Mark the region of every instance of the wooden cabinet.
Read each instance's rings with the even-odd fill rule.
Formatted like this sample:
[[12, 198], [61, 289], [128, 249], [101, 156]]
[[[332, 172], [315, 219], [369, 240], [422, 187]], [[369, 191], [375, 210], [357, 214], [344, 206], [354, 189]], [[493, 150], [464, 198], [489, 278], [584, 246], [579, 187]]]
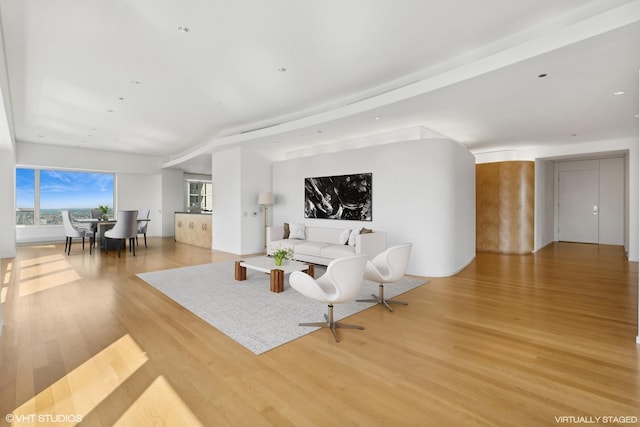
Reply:
[[212, 247], [212, 216], [208, 214], [175, 213], [175, 240], [181, 242], [201, 247], [210, 248]]
[[533, 251], [534, 241], [534, 163], [529, 161], [512, 161], [507, 162], [480, 164], [476, 165], [476, 250], [481, 251], [490, 251], [512, 253], [527, 253]]

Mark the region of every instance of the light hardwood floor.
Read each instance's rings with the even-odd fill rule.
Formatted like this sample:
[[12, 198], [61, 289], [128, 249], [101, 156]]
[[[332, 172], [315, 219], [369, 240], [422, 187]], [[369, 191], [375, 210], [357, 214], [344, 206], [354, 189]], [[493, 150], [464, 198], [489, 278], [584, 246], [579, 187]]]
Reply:
[[2, 259], [2, 313], [4, 329], [0, 342], [0, 416], [4, 424], [14, 416], [14, 425], [72, 425], [82, 418], [82, 425], [325, 426], [553, 426], [616, 416], [637, 423], [640, 416], [640, 346], [636, 345], [638, 265], [626, 262], [622, 247], [556, 243], [533, 255], [516, 256], [480, 253], [471, 265], [453, 278], [432, 278], [429, 283], [401, 296], [410, 305], [396, 307], [394, 314], [377, 305], [348, 319], [367, 328], [363, 331], [340, 330], [342, 341], [336, 344], [328, 330], [319, 330], [258, 357], [135, 277], [135, 273], [235, 259], [232, 255], [175, 243], [172, 239], [149, 238], [149, 249], [139, 248], [137, 256], [82, 252], [79, 244], [74, 244], [70, 257], [63, 254], [63, 244], [19, 247], [16, 259]]

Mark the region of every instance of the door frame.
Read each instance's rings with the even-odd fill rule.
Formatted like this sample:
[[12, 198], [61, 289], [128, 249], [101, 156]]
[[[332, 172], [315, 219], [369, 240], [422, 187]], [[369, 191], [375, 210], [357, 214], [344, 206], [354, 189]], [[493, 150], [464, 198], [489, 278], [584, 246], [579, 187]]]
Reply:
[[[622, 222], [623, 244], [628, 251], [628, 242], [626, 238], [628, 230], [628, 188], [626, 183], [628, 175], [628, 164], [626, 156], [622, 155], [609, 155], [596, 158], [556, 160], [552, 162], [553, 164], [553, 241], [559, 241], [559, 224], [560, 224], [558, 207], [559, 199], [559, 176], [561, 172], [584, 170], [598, 170], [600, 174], [600, 161], [606, 159], [621, 158], [623, 163], [624, 171], [622, 186], [622, 190], [624, 194], [623, 201], [623, 215]], [[600, 222], [601, 200], [598, 203], [598, 225]]]

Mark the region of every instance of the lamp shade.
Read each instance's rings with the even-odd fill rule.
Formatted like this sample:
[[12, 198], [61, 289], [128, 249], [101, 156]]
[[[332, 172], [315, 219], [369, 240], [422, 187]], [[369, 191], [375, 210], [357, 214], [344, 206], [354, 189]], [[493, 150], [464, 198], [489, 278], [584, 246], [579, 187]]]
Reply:
[[269, 192], [260, 192], [258, 198], [258, 204], [261, 205], [267, 205], [269, 206], [274, 204], [274, 200], [273, 193]]

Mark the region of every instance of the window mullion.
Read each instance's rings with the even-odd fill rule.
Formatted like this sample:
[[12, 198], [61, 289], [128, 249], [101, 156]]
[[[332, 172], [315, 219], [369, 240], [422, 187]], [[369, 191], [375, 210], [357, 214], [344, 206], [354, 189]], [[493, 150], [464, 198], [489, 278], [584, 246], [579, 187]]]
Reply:
[[39, 226], [40, 224], [40, 169], [34, 169], [34, 225]]

